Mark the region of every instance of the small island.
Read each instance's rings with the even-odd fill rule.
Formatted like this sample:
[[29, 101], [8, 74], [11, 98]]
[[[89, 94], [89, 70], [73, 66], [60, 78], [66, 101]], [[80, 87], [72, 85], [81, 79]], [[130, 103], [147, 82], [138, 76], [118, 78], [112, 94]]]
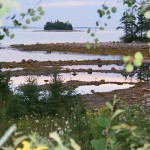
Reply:
[[57, 21], [54, 22], [50, 21], [52, 22], [47, 22], [45, 26], [44, 24], [44, 30], [71, 30], [72, 32], [73, 29], [72, 24], [68, 22], [68, 21], [64, 23], [65, 22], [61, 22], [57, 20]]

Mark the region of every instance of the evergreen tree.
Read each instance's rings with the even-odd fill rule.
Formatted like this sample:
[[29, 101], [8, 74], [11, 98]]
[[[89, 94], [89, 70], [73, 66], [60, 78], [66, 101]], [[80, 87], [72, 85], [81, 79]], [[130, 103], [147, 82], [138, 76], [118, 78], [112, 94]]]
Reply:
[[122, 37], [121, 38], [122, 41], [127, 42], [132, 42], [136, 37], [136, 27], [137, 29], [136, 21], [136, 17], [134, 15], [132, 10], [129, 9], [127, 10], [123, 13], [123, 16], [120, 20], [122, 26], [120, 26], [116, 29], [123, 29], [124, 33], [124, 36]]
[[121, 25], [116, 29], [123, 29], [124, 33], [124, 34], [120, 39], [124, 42], [129, 43], [127, 42], [140, 41], [148, 41], [146, 34], [149, 29], [150, 25], [150, 20], [147, 20], [144, 16], [144, 12], [145, 12], [147, 8], [143, 7], [147, 1], [142, 0], [137, 4], [139, 5], [134, 5], [133, 7], [129, 8], [123, 13], [123, 17], [120, 19]]

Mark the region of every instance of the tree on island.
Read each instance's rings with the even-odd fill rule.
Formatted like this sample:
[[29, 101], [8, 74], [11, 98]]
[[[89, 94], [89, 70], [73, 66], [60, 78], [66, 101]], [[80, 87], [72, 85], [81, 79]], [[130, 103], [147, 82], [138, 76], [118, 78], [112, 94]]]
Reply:
[[67, 22], [64, 23], [59, 21], [60, 20], [58, 20], [54, 22], [50, 21], [52, 22], [47, 22], [45, 26], [44, 24], [44, 30], [73, 30], [73, 28], [71, 23]]

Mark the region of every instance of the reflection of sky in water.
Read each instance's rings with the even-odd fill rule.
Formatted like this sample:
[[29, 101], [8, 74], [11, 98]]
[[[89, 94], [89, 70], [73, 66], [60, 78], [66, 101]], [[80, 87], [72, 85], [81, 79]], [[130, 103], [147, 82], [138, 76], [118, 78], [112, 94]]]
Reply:
[[[91, 74], [83, 73], [77, 73], [77, 75], [75, 76], [71, 75], [73, 74], [67, 73], [61, 73], [59, 77], [65, 82], [69, 81], [70, 80], [87, 81], [98, 81], [103, 80], [110, 82], [137, 82], [135, 78], [134, 77], [131, 81], [131, 78], [127, 78], [125, 81], [125, 79], [122, 75], [115, 73], [100, 73], [96, 72]], [[12, 85], [12, 87], [16, 87], [21, 84], [25, 83], [25, 82], [27, 78], [27, 76], [21, 76], [17, 77], [11, 77]], [[45, 81], [43, 80], [47, 80], [50, 81], [52, 76], [52, 75], [50, 76], [31, 76], [29, 77], [36, 78], [37, 78], [37, 83], [40, 85], [45, 84]]]
[[34, 51], [30, 52], [24, 51], [13, 50], [8, 48], [5, 49], [0, 49], [0, 62], [10, 62], [14, 61], [19, 62], [23, 60], [21, 59], [29, 60], [27, 59], [31, 59], [39, 61], [56, 61], [63, 60], [61, 61], [68, 60], [91, 60], [95, 59], [108, 60], [118, 60], [122, 58], [119, 56], [109, 56], [93, 55], [83, 54], [71, 53], [55, 52], [49, 53], [42, 51]]
[[77, 93], [86, 94], [92, 94], [91, 90], [94, 90], [94, 92], [109, 92], [114, 90], [125, 89], [130, 88], [128, 87], [132, 87], [135, 85], [125, 84], [121, 85], [113, 84], [103, 84], [98, 86], [94, 85], [88, 85], [80, 86], [77, 88], [76, 89]]
[[112, 70], [110, 69], [114, 68], [118, 70], [123, 70], [124, 68], [124, 66], [119, 66], [114, 64], [112, 65], [104, 65], [100, 66], [96, 65], [78, 65], [66, 66], [62, 66], [63, 69], [87, 69], [91, 68], [93, 70]]
[[1, 70], [2, 72], [7, 71], [14, 71], [23, 70], [23, 68], [2, 68]]
[[[2, 40], [2, 44], [4, 45], [17, 44], [36, 44], [37, 42], [42, 43], [63, 43], [67, 42], [71, 43], [73, 42], [82, 43], [86, 43], [87, 41], [92, 42], [93, 42], [93, 38], [86, 32], [87, 29], [84, 30], [84, 32], [42, 32], [37, 32], [39, 31], [33, 32], [34, 30], [37, 30], [38, 29], [31, 29], [33, 30], [33, 31], [30, 30], [15, 30], [11, 31], [15, 34], [15, 38], [10, 40], [11, 39], [7, 37]], [[118, 41], [122, 34], [122, 32], [118, 31], [114, 31], [108, 30], [110, 31], [105, 30], [103, 31], [97, 31], [96, 33], [96, 37], [99, 38], [100, 42], [117, 41]]]
[[124, 77], [120, 74], [114, 73], [104, 73], [94, 72], [91, 74], [84, 73], [80, 72], [79, 74], [78, 72], [76, 76], [71, 75], [73, 74], [71, 73], [61, 73], [60, 76], [62, 76], [64, 79], [64, 81], [74, 80], [83, 81], [97, 81], [104, 80], [110, 82], [137, 82], [135, 78], [133, 76], [132, 80], [131, 78], [124, 79], [126, 78]]

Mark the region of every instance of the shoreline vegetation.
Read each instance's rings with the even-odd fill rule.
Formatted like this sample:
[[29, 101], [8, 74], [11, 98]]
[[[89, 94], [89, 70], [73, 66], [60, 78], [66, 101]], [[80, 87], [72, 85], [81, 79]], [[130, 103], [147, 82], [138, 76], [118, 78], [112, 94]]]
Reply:
[[23, 51], [46, 51], [49, 53], [54, 52], [52, 51], [63, 52], [69, 52], [85, 54], [91, 54], [98, 55], [96, 54], [105, 55], [122, 55], [120, 56], [127, 55], [133, 55], [135, 52], [140, 51], [141, 51], [144, 56], [145, 57], [149, 57], [149, 47], [148, 43], [137, 43], [139, 42], [133, 43], [128, 43], [128, 44], [120, 42], [100, 42], [99, 44], [98, 42], [97, 48], [94, 49], [94, 45], [95, 44], [91, 43], [91, 49], [87, 49], [86, 44], [87, 43], [48, 43], [44, 44], [38, 43], [29, 45], [21, 44], [17, 44], [11, 45], [12, 48], [16, 48]]

